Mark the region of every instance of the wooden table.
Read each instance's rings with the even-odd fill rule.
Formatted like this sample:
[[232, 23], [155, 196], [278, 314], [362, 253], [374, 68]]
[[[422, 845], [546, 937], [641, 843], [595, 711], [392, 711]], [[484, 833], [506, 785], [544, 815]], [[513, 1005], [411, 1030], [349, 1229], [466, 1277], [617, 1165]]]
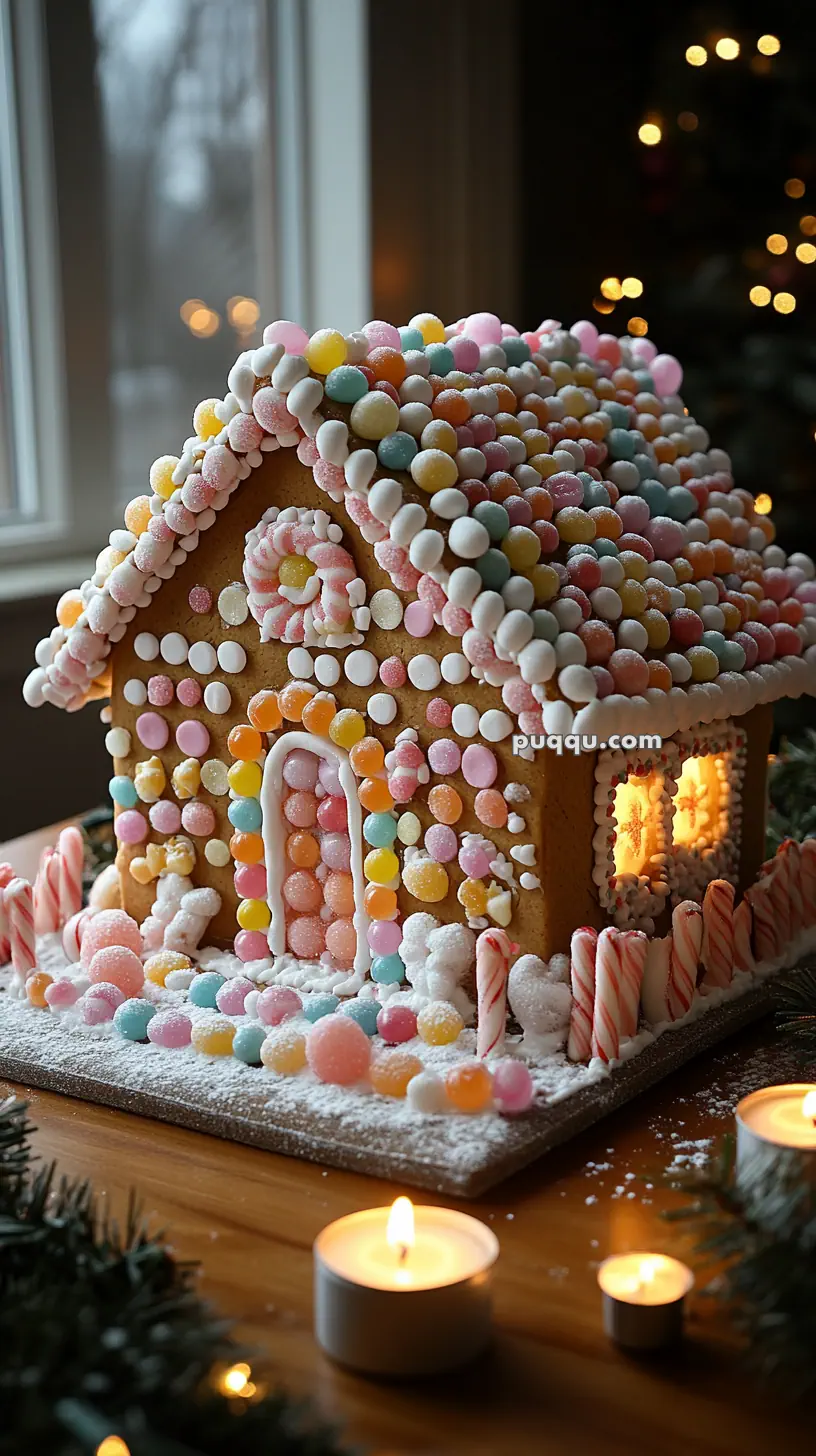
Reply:
[[311, 1335], [311, 1243], [326, 1222], [358, 1208], [387, 1203], [407, 1188], [295, 1161], [52, 1094], [15, 1089], [30, 1100], [39, 1155], [58, 1158], [63, 1172], [91, 1177], [118, 1211], [132, 1186], [180, 1256], [202, 1261], [202, 1289], [233, 1317], [288, 1389], [309, 1396], [356, 1441], [383, 1456], [449, 1452], [483, 1456], [570, 1453], [643, 1456], [797, 1456], [813, 1450], [808, 1421], [785, 1410], [773, 1392], [761, 1392], [734, 1359], [732, 1336], [709, 1299], [694, 1301], [686, 1346], [669, 1358], [635, 1361], [611, 1347], [602, 1333], [595, 1266], [608, 1253], [637, 1247], [684, 1253], [677, 1228], [660, 1220], [660, 1210], [677, 1202], [668, 1190], [651, 1186], [676, 1156], [699, 1156], [702, 1142], [730, 1128], [732, 1103], [754, 1087], [796, 1078], [792, 1056], [767, 1025], [734, 1039], [476, 1204], [460, 1205], [490, 1222], [502, 1242], [496, 1282], [496, 1347], [475, 1366], [455, 1376], [401, 1385], [365, 1380], [337, 1369], [320, 1354]]

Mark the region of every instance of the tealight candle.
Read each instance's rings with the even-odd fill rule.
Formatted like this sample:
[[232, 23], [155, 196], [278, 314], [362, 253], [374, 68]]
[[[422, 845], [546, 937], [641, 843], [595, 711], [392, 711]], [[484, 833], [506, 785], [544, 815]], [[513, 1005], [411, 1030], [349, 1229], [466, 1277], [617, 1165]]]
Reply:
[[598, 1269], [598, 1282], [602, 1291], [604, 1328], [609, 1337], [623, 1347], [634, 1350], [654, 1350], [675, 1342], [682, 1334], [685, 1296], [693, 1286], [694, 1277], [690, 1269], [678, 1260], [666, 1255], [632, 1252], [608, 1257]]
[[338, 1219], [323, 1230], [314, 1243], [316, 1337], [325, 1352], [341, 1364], [367, 1373], [406, 1377], [441, 1372], [464, 1364], [485, 1349], [491, 1335], [491, 1271], [500, 1249], [493, 1231], [469, 1215], [433, 1206], [415, 1206], [403, 1196], [391, 1207], [366, 1210]]
[[737, 1135], [737, 1176], [792, 1172], [816, 1183], [816, 1083], [796, 1083], [762, 1089], [742, 1099], [736, 1107]]

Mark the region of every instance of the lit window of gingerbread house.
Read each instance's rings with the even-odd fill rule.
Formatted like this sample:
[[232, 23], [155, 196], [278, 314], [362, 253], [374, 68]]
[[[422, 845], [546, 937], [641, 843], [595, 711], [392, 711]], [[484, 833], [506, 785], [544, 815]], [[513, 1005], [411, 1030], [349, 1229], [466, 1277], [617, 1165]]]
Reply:
[[663, 778], [655, 769], [647, 772], [635, 772], [617, 785], [613, 799], [615, 821], [614, 866], [616, 875], [647, 875], [652, 860], [662, 847], [662, 816]]
[[704, 849], [716, 843], [720, 826], [720, 811], [723, 798], [723, 782], [725, 763], [722, 755], [690, 756], [683, 764], [673, 800], [674, 808], [673, 839], [675, 844], [690, 849]]
[[728, 721], [696, 729], [693, 735], [678, 735], [669, 749], [671, 815], [669, 873], [673, 896], [700, 898], [710, 878], [735, 878], [742, 837], [742, 807], [741, 794], [745, 761], [745, 736]]

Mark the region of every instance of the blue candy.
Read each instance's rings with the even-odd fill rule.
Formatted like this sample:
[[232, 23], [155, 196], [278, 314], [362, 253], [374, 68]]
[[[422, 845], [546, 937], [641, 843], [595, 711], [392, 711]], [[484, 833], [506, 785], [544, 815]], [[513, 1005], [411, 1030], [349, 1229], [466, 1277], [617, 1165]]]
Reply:
[[425, 355], [429, 362], [429, 373], [444, 377], [455, 369], [454, 355], [447, 345], [440, 343], [433, 343], [426, 346]]
[[363, 824], [363, 834], [366, 842], [376, 848], [389, 847], [394, 841], [397, 835], [397, 824], [391, 813], [369, 813]]
[[111, 798], [118, 807], [125, 809], [133, 808], [138, 803], [138, 795], [134, 783], [128, 775], [116, 775], [110, 779], [108, 788]]
[[374, 957], [371, 966], [371, 976], [377, 982], [383, 984], [398, 984], [405, 979], [405, 965], [398, 953], [393, 953], [388, 955]]
[[403, 326], [398, 329], [401, 341], [401, 347], [403, 352], [410, 351], [424, 351], [425, 346], [423, 337], [421, 333], [418, 329], [408, 326]]
[[608, 433], [606, 441], [610, 454], [614, 460], [632, 460], [635, 454], [636, 442], [631, 431], [623, 428], [613, 428]]
[[628, 425], [630, 418], [630, 413], [628, 407], [620, 403], [613, 401], [604, 401], [602, 409], [610, 420], [613, 427], [619, 427], [625, 430]]
[[724, 671], [741, 672], [744, 668], [746, 660], [745, 651], [739, 643], [729, 640], [725, 640], [721, 650], [717, 652], [719, 663]]
[[381, 1005], [378, 1001], [354, 999], [345, 1003], [341, 1008], [341, 1013], [353, 1019], [363, 1030], [369, 1036], [375, 1036], [377, 1029], [377, 1018], [381, 1009]]
[[479, 521], [486, 529], [492, 541], [502, 541], [510, 529], [510, 517], [505, 507], [498, 502], [488, 501], [480, 501], [472, 511], [473, 518]]
[[595, 550], [598, 557], [609, 556], [617, 557], [620, 553], [617, 544], [609, 538], [596, 538], [594, 545]]
[[339, 1005], [339, 998], [330, 994], [318, 994], [304, 1001], [303, 1006], [303, 1014], [309, 1022], [313, 1023], [325, 1016], [334, 1013]]
[[212, 1009], [216, 1008], [216, 997], [219, 990], [224, 983], [226, 978], [216, 972], [204, 972], [197, 975], [190, 985], [188, 992], [188, 997], [191, 1003], [199, 1007]]
[[255, 832], [260, 828], [262, 819], [261, 809], [259, 801], [251, 798], [240, 798], [230, 802], [227, 813], [230, 823], [238, 830], [242, 832]]
[[666, 515], [667, 511], [668, 491], [659, 481], [652, 479], [644, 481], [635, 493], [647, 502], [652, 517]]
[[368, 382], [361, 370], [352, 365], [342, 365], [330, 371], [326, 378], [324, 386], [325, 392], [329, 398], [337, 402], [353, 404], [365, 395], [368, 391]]
[[669, 488], [667, 495], [666, 508], [666, 514], [676, 521], [684, 522], [697, 512], [698, 503], [692, 492], [682, 485], [677, 485]]
[[489, 590], [500, 591], [510, 577], [511, 567], [509, 560], [505, 553], [495, 547], [491, 548], [475, 561], [474, 565], [480, 576], [485, 587]]
[[119, 1005], [114, 1012], [113, 1023], [117, 1031], [127, 1039], [134, 1041], [144, 1041], [147, 1037], [147, 1025], [156, 1013], [156, 1007], [147, 1001], [140, 998], [131, 998]]
[[377, 446], [377, 453], [380, 464], [388, 470], [407, 470], [418, 450], [417, 442], [408, 432], [398, 431], [384, 437]]
[[513, 336], [507, 336], [502, 339], [501, 347], [504, 351], [508, 366], [519, 366], [531, 359], [531, 351], [526, 341], [519, 337]]
[[255, 1066], [261, 1065], [260, 1050], [266, 1036], [267, 1028], [255, 1023], [249, 1023], [238, 1027], [235, 1033], [232, 1046], [233, 1055], [248, 1065]]

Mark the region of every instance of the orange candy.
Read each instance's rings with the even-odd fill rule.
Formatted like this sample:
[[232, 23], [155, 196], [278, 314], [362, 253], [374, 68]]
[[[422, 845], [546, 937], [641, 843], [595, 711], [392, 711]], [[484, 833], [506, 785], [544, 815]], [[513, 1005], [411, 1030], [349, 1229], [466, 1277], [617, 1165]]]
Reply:
[[394, 801], [387, 784], [384, 780], [372, 779], [365, 779], [358, 788], [358, 797], [362, 806], [371, 812], [378, 813], [385, 812], [393, 807]]
[[373, 1060], [370, 1067], [370, 1079], [373, 1090], [381, 1095], [399, 1098], [405, 1097], [409, 1081], [423, 1071], [423, 1065], [419, 1058], [404, 1050], [396, 1050], [382, 1053]]
[[254, 864], [258, 863], [263, 859], [264, 849], [262, 837], [258, 834], [246, 832], [235, 832], [229, 842], [229, 848], [232, 856], [238, 863]]
[[332, 695], [327, 693], [318, 693], [307, 702], [302, 710], [302, 722], [309, 732], [324, 737], [328, 736], [329, 728], [337, 713], [336, 701]]
[[448, 1071], [445, 1078], [445, 1085], [449, 1099], [458, 1110], [472, 1113], [480, 1111], [487, 1107], [491, 1100], [492, 1092], [491, 1077], [484, 1063], [479, 1061], [473, 1061], [456, 1065]]
[[733, 549], [728, 543], [721, 539], [713, 539], [710, 544], [714, 554], [715, 572], [721, 576], [731, 574], [733, 570]]
[[702, 542], [690, 541], [685, 549], [687, 558], [691, 565], [693, 572], [694, 581], [710, 579], [714, 572], [714, 553], [711, 547]]
[[349, 760], [354, 773], [359, 777], [373, 776], [381, 772], [384, 767], [385, 754], [382, 744], [374, 737], [365, 737], [352, 746], [349, 755]]
[[238, 725], [230, 731], [227, 742], [228, 748], [233, 758], [244, 761], [254, 761], [259, 757], [263, 749], [263, 743], [260, 732], [256, 728], [249, 725]]
[[467, 401], [459, 391], [447, 388], [442, 390], [436, 397], [433, 403], [432, 410], [434, 417], [444, 420], [454, 426], [464, 425], [471, 416], [471, 408]]
[[351, 874], [337, 871], [330, 873], [326, 878], [323, 888], [323, 896], [326, 903], [337, 916], [352, 917], [355, 907], [353, 880]]
[[307, 683], [292, 680], [286, 685], [278, 695], [279, 706], [284, 718], [294, 722], [301, 722], [304, 708], [314, 695], [316, 690]]
[[313, 835], [305, 831], [300, 831], [290, 835], [286, 842], [286, 854], [290, 861], [299, 868], [314, 868], [320, 860], [320, 851], [318, 843]]
[[655, 659], [650, 659], [648, 663], [649, 677], [649, 687], [657, 688], [662, 691], [669, 692], [673, 684], [672, 674], [666, 664]]
[[399, 350], [386, 346], [379, 346], [372, 349], [365, 361], [367, 367], [371, 369], [377, 381], [386, 381], [398, 389], [406, 377], [407, 369], [403, 355]]
[[369, 917], [376, 920], [387, 920], [393, 918], [397, 910], [397, 899], [395, 891], [380, 885], [369, 884], [366, 889], [364, 897], [364, 908]]
[[441, 823], [451, 825], [458, 821], [463, 811], [463, 804], [459, 793], [449, 785], [443, 784], [434, 787], [428, 797], [428, 806], [435, 819]]
[[26, 995], [31, 1005], [41, 1008], [47, 1008], [47, 1003], [45, 997], [45, 991], [52, 983], [53, 979], [51, 975], [44, 971], [36, 971], [26, 979], [25, 989]]
[[272, 732], [280, 728], [282, 721], [282, 715], [277, 695], [274, 691], [266, 689], [260, 691], [252, 697], [248, 705], [248, 715], [253, 726], [262, 732]]
[[617, 512], [606, 506], [597, 506], [590, 509], [588, 514], [595, 523], [596, 537], [615, 541], [623, 532], [623, 522]]
[[727, 512], [719, 508], [709, 508], [703, 514], [703, 519], [708, 527], [710, 540], [723, 540], [730, 543], [732, 536], [732, 521]]
[[67, 629], [73, 627], [85, 608], [80, 592], [76, 589], [65, 592], [59, 599], [56, 610], [56, 617], [60, 626]]

